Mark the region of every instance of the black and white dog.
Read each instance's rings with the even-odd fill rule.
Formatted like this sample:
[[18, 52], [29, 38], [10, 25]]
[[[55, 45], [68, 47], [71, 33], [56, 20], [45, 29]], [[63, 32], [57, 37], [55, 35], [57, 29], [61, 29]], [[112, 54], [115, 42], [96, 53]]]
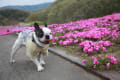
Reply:
[[26, 53], [29, 58], [34, 62], [37, 67], [37, 70], [40, 71], [44, 70], [44, 68], [45, 67], [41, 66], [47, 64], [45, 63], [43, 57], [44, 59], [44, 56], [48, 55], [48, 51], [49, 43], [52, 39], [52, 34], [50, 29], [46, 27], [48, 26], [46, 24], [45, 27], [40, 28], [38, 24], [36, 23], [34, 24], [35, 30], [35, 31], [30, 30], [26, 30], [22, 32], [19, 33], [18, 37], [13, 46], [12, 49], [11, 55], [10, 62], [14, 63], [15, 61], [15, 57], [16, 51], [24, 45], [26, 46]]

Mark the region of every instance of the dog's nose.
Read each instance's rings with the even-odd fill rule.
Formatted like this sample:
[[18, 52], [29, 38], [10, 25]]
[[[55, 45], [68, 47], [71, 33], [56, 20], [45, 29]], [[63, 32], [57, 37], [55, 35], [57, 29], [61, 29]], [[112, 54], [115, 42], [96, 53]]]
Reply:
[[49, 39], [49, 35], [46, 35], [46, 39]]

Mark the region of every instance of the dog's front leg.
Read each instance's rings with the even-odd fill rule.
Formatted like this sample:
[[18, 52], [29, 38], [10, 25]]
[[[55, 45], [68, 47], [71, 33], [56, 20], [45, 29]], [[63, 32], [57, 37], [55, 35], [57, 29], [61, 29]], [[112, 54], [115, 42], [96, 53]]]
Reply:
[[45, 65], [47, 63], [45, 63], [43, 54], [40, 54], [40, 63], [41, 65]]
[[44, 69], [45, 68], [41, 66], [40, 62], [39, 62], [37, 57], [35, 58], [33, 58], [32, 61], [36, 64], [37, 68], [37, 71], [43, 71]]

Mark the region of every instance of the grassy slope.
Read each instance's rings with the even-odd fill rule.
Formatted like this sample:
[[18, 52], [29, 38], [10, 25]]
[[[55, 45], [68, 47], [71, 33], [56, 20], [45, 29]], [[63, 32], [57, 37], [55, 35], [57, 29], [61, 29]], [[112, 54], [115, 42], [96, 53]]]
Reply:
[[84, 19], [94, 17], [103, 16], [109, 14], [115, 13], [116, 12], [120, 12], [120, 6], [119, 8], [120, 1], [118, 0], [93, 0], [95, 1], [91, 0], [57, 0], [54, 4], [42, 10], [35, 12], [29, 17], [29, 21], [38, 20], [46, 21], [50, 24], [55, 23], [61, 23], [68, 22], [74, 20]]
[[26, 20], [30, 13], [26, 11], [14, 9], [1, 9], [0, 12], [0, 25], [10, 25], [17, 24], [19, 22], [24, 22]]

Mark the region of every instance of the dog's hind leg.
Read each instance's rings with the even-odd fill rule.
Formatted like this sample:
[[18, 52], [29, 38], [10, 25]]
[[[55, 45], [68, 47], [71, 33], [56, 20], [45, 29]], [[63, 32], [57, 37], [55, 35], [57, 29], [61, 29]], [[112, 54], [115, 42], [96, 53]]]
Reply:
[[14, 44], [12, 48], [11, 54], [10, 55], [10, 62], [13, 63], [15, 62], [15, 55], [17, 51], [21, 46], [21, 44], [22, 44], [20, 39], [17, 39]]
[[44, 70], [44, 66], [43, 68], [41, 64], [40, 64], [38, 56], [40, 55], [32, 55], [34, 54], [30, 52], [33, 52], [30, 50], [33, 50], [29, 48], [28, 47], [26, 51], [28, 52], [26, 52], [28, 57], [32, 60], [30, 61], [34, 61], [33, 62], [36, 66], [37, 67], [37, 71], [43, 71]]
[[40, 72], [38, 71], [43, 71], [44, 70], [44, 66], [43, 68], [42, 66], [38, 60], [37, 56], [36, 58], [33, 58], [32, 60], [35, 64], [37, 67], [37, 71]]

